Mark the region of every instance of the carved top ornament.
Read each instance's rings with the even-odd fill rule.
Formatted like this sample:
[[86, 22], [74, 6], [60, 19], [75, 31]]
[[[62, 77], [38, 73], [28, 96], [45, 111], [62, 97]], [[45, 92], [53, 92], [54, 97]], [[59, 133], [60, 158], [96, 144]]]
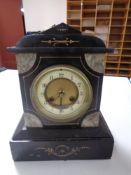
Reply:
[[62, 23], [58, 25], [55, 25], [49, 29], [45, 31], [39, 32], [31, 32], [26, 35], [17, 43], [15, 47], [10, 47], [6, 49], [10, 52], [21, 53], [38, 53], [36, 52], [47, 54], [52, 54], [56, 53], [63, 54], [63, 53], [70, 54], [74, 55], [75, 54], [79, 55], [87, 53], [102, 53], [113, 52], [113, 48], [106, 48], [105, 44], [104, 43], [101, 39], [94, 36], [87, 35], [83, 35], [77, 30], [64, 23]]

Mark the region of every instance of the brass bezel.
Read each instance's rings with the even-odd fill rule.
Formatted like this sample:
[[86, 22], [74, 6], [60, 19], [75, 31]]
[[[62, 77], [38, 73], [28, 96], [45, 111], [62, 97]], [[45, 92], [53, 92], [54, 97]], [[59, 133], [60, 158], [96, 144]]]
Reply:
[[[88, 79], [85, 75], [84, 73], [83, 73], [78, 69], [72, 66], [66, 65], [54, 65], [56, 66], [51, 66], [45, 69], [38, 74], [33, 81], [30, 90], [30, 96], [32, 104], [34, 108], [41, 117], [42, 118], [46, 118], [47, 120], [59, 123], [70, 122], [75, 120], [83, 116], [88, 110], [91, 104], [93, 96], [93, 93], [91, 85]], [[87, 92], [86, 94], [83, 105], [80, 106], [82, 107], [78, 110], [77, 110], [69, 115], [64, 115], [61, 117], [62, 114], [54, 114], [48, 111], [44, 108], [42, 106], [39, 102], [37, 95], [37, 87], [39, 82], [44, 75], [47, 74], [52, 71], [60, 70], [61, 69], [62, 69], [70, 71], [74, 73], [78, 76], [80, 77], [84, 84], [87, 89], [89, 95], [87, 98]]]

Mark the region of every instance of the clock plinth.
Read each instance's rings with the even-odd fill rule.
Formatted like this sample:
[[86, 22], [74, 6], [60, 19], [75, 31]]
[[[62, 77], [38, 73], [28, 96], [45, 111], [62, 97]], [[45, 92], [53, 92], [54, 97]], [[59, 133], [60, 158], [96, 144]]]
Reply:
[[43, 130], [42, 128], [37, 129], [35, 128], [27, 130], [24, 126], [24, 122], [23, 117], [21, 120], [17, 128], [11, 141], [10, 142], [11, 150], [13, 158], [16, 161], [34, 161], [39, 160], [37, 161], [44, 160], [62, 160], [95, 159], [107, 159], [111, 158], [113, 147], [113, 142], [114, 144], [113, 138], [105, 121], [101, 113], [99, 113], [100, 121], [98, 122], [100, 122], [98, 127], [94, 127], [84, 128], [81, 130], [80, 128], [60, 129], [47, 129]]
[[100, 111], [101, 93], [102, 89], [104, 58], [104, 53], [113, 52], [113, 49], [107, 48], [102, 40], [93, 36], [84, 36], [78, 31], [63, 23], [43, 32], [33, 33], [22, 38], [20, 42], [17, 43], [16, 47], [7, 48], [8, 51], [16, 53], [17, 66], [19, 75], [21, 92], [24, 112], [21, 120], [10, 143], [13, 159], [17, 161], [32, 160], [58, 160], [81, 159], [106, 159], [111, 157], [113, 148], [113, 138], [105, 121]]

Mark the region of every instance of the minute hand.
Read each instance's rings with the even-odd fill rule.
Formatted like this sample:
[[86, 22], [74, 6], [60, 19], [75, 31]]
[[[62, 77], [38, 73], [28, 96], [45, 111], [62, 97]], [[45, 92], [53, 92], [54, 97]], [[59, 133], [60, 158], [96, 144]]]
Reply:
[[61, 95], [60, 98], [60, 106], [62, 106], [63, 97]]

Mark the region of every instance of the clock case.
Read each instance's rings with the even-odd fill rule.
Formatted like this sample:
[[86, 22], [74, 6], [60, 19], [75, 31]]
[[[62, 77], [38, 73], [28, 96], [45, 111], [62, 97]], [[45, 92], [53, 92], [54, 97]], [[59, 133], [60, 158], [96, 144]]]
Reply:
[[[16, 53], [17, 67], [18, 68], [20, 84], [24, 113], [20, 122], [10, 142], [11, 150], [14, 161], [37, 160], [58, 160], [81, 159], [106, 159], [111, 157], [112, 153], [114, 140], [110, 131], [100, 111], [101, 92], [102, 90], [103, 73], [104, 53], [113, 52], [113, 48], [106, 48], [104, 42], [100, 39], [94, 36], [83, 35], [75, 29], [63, 23], [62, 23], [42, 32], [34, 32], [28, 33], [17, 43], [15, 47], [10, 47], [6, 49], [10, 52]], [[32, 104], [30, 96], [30, 87], [35, 77], [43, 70], [48, 67], [55, 65], [66, 65], [72, 66], [82, 71], [88, 78], [91, 84], [93, 92], [93, 99], [89, 109], [88, 109], [86, 114], [80, 118], [68, 123], [58, 123], [50, 121], [40, 116], [35, 110]], [[93, 59], [92, 55], [96, 56]]]

